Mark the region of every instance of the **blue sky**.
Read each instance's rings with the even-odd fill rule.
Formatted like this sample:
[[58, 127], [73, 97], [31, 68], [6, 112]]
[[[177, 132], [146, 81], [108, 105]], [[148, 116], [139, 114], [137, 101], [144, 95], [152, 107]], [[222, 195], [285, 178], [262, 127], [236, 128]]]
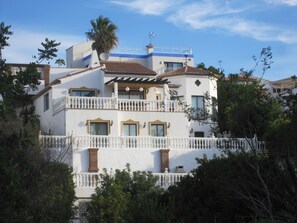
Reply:
[[[7, 25], [11, 25], [11, 29], [14, 33], [9, 42], [11, 46], [7, 47], [3, 50], [3, 56], [8, 62], [21, 63], [33, 62], [32, 55], [36, 55], [41, 42], [47, 37], [61, 42], [58, 58], [65, 59], [65, 50], [72, 45], [86, 41], [85, 32], [90, 29], [90, 20], [102, 15], [110, 18], [112, 22], [118, 26], [119, 48], [144, 48], [149, 42], [149, 32], [156, 32], [156, 38], [152, 40], [154, 45], [160, 47], [192, 47], [196, 64], [203, 62], [208, 66], [212, 65], [216, 67], [222, 66], [227, 74], [239, 72], [240, 68], [250, 69], [255, 65], [251, 56], [260, 54], [261, 48], [271, 46], [274, 62], [271, 69], [265, 74], [264, 78], [274, 80], [297, 75], [297, 0], [171, 0], [53, 0], [49, 1], [39, 0], [1, 0], [0, 19]], [[260, 70], [256, 74], [260, 75]]]

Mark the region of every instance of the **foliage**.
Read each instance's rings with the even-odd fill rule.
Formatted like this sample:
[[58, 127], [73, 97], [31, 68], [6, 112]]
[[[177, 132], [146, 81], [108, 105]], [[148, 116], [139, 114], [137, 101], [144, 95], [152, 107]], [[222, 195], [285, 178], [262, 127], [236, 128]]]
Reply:
[[[38, 71], [35, 63], [30, 63], [25, 69], [20, 68], [18, 72], [13, 73], [11, 68], [4, 60], [0, 59], [0, 93], [1, 97], [0, 106], [0, 192], [0, 213], [1, 217], [0, 222], [68, 222], [74, 213], [72, 207], [75, 197], [73, 178], [70, 170], [67, 165], [51, 161], [44, 156], [43, 152], [40, 148], [38, 134], [38, 119], [34, 112], [34, 107], [24, 107], [20, 114], [20, 119], [16, 117], [15, 106], [15, 102], [19, 99], [27, 96], [30, 90], [36, 90], [39, 84], [40, 74]], [[9, 26], [4, 33], [2, 30], [4, 24], [1, 22], [1, 49], [9, 44], [6, 41], [12, 32], [8, 32]], [[47, 54], [45, 50], [40, 52], [45, 54], [45, 59], [55, 55], [53, 53]]]
[[131, 173], [129, 166], [124, 171], [116, 170], [114, 174], [109, 174], [105, 171], [100, 177], [100, 187], [96, 188], [96, 193], [92, 196], [92, 200], [87, 205], [86, 217], [89, 222], [167, 222], [160, 219], [164, 219], [164, 213], [167, 209], [162, 207], [159, 200], [162, 190], [156, 186], [156, 178], [150, 173], [138, 171]]
[[[8, 29], [12, 28], [10, 27], [12, 26], [5, 26], [5, 24], [6, 23], [2, 22], [0, 24], [0, 56], [1, 56], [1, 52], [2, 48], [3, 50], [5, 46], [9, 46], [9, 43], [6, 41], [9, 39], [9, 35], [11, 35], [14, 33]], [[1, 59], [3, 58], [1, 57], [0, 58]]]
[[251, 81], [247, 79], [245, 83], [241, 83], [236, 76], [229, 80], [222, 80], [218, 82], [218, 124], [221, 132], [230, 131], [232, 137], [247, 137], [252, 138], [255, 134], [262, 139], [272, 117], [271, 111], [272, 113], [271, 107], [277, 107], [278, 105], [268, 94], [268, 93], [258, 81]]
[[59, 67], [63, 65], [65, 65], [65, 61], [62, 59], [57, 59], [55, 62], [56, 65], [57, 63]]
[[0, 95], [2, 96], [2, 100], [0, 103], [0, 113], [3, 120], [8, 116], [12, 116], [14, 113], [14, 103], [17, 97], [27, 95], [30, 90], [36, 90], [40, 82], [39, 83], [40, 76], [40, 72], [37, 71], [36, 63], [30, 63], [26, 69], [21, 69], [15, 74], [12, 73], [10, 66], [6, 64], [4, 60], [0, 60]]
[[270, 47], [262, 49], [259, 57], [253, 57], [255, 64], [254, 68], [248, 71], [241, 70], [241, 74], [230, 74], [227, 78], [223, 78], [218, 81], [218, 123], [220, 132], [230, 131], [232, 137], [246, 137], [251, 138], [256, 134], [259, 138], [263, 139], [268, 128], [273, 121], [281, 116], [281, 105], [276, 100], [271, 97], [261, 81], [263, 79], [258, 79], [252, 76], [258, 67], [262, 64], [262, 77], [272, 64], [272, 56]]
[[[48, 61], [56, 57], [56, 52], [58, 51], [56, 47], [60, 45], [60, 43], [56, 43], [55, 40], [50, 40], [46, 37], [45, 43], [41, 43], [44, 49], [38, 49], [39, 53], [38, 61], [35, 63], [31, 63], [27, 65], [25, 69], [21, 68], [15, 73], [12, 72], [11, 67], [7, 64], [5, 60], [0, 59], [0, 94], [1, 98], [0, 103], [0, 120], [7, 120], [15, 117], [15, 102], [21, 97], [28, 95], [29, 91], [36, 90], [38, 87], [41, 74], [37, 69], [36, 63], [40, 63], [44, 60]], [[0, 25], [0, 49], [4, 49], [4, 46], [8, 46], [7, 40], [9, 39], [8, 35], [12, 35], [12, 32], [9, 30], [11, 26], [6, 26], [2, 22]], [[34, 115], [34, 109], [23, 108], [23, 115], [27, 118], [37, 118]]]
[[0, 222], [65, 222], [69, 221], [73, 214], [73, 210], [72, 206], [75, 198], [74, 185], [71, 172], [65, 164], [50, 162], [45, 159], [39, 147], [37, 125], [33, 125], [29, 124], [24, 127], [21, 121], [0, 122], [0, 183], [0, 212], [1, 218]]
[[275, 160], [271, 159], [263, 154], [256, 156], [250, 153], [239, 152], [241, 153], [230, 153], [225, 157], [214, 157], [210, 160], [204, 159], [199, 160], [200, 167], [192, 171], [192, 174], [182, 179], [182, 181], [175, 186], [171, 187], [167, 193], [168, 199], [175, 202], [171, 212], [174, 216], [174, 221], [185, 222], [201, 222], [205, 223], [210, 222], [260, 222], [264, 220], [268, 222], [295, 222], [297, 219], [296, 212], [297, 208], [296, 203], [296, 193], [293, 191], [297, 188], [291, 184], [288, 184], [289, 174], [288, 170], [280, 167]]
[[268, 130], [266, 133], [266, 138], [270, 152], [282, 157], [283, 156], [292, 156], [297, 158], [297, 140], [296, 136], [297, 132], [296, 125], [297, 127], [297, 95], [289, 91], [285, 97], [284, 103], [283, 105], [285, 109], [278, 118], [276, 118], [271, 122]]
[[38, 54], [38, 59], [37, 63], [40, 64], [43, 60], [49, 61], [57, 56], [58, 49], [56, 47], [60, 45], [62, 43], [58, 43], [54, 40], [50, 40], [47, 38], [45, 38], [45, 42], [42, 42], [41, 44], [43, 48], [42, 49], [38, 48], [39, 53]]
[[99, 16], [96, 20], [92, 20], [90, 21], [92, 28], [90, 31], [86, 32], [86, 35], [88, 39], [94, 41], [92, 45], [93, 50], [97, 51], [98, 57], [100, 60], [100, 54], [103, 53], [108, 53], [109, 51], [117, 46], [119, 41], [117, 36], [116, 35], [117, 30], [118, 30], [117, 26], [112, 23], [108, 17]]

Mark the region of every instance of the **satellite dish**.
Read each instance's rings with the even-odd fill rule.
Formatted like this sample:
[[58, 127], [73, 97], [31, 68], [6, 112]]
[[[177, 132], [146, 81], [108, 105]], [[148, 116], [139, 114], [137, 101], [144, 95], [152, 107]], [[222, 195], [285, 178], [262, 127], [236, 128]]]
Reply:
[[100, 60], [105, 61], [107, 61], [109, 58], [109, 53], [101, 53], [99, 57], [100, 57]]

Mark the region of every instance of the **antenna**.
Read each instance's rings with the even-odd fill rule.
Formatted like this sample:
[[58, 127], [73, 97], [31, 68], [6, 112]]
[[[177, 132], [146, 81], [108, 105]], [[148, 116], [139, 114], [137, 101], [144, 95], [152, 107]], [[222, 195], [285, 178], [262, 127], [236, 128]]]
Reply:
[[105, 61], [107, 61], [109, 58], [109, 53], [102, 53], [99, 55], [100, 59], [100, 60]]
[[152, 38], [153, 40], [156, 36], [155, 32], [149, 32], [150, 45], [151, 43], [152, 45]]
[[188, 55], [186, 54], [184, 54], [185, 59], [184, 57], [185, 62], [184, 65], [187, 66], [188, 66], [188, 61], [190, 61], [190, 59], [188, 59]]

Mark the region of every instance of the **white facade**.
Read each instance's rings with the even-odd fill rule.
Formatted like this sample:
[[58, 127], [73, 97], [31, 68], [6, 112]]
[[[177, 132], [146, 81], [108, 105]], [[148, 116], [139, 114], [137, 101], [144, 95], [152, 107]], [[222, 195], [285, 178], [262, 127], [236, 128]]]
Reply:
[[[170, 174], [180, 174], [179, 171], [186, 173], [197, 167], [196, 158], [201, 158], [205, 155], [211, 157], [215, 154], [219, 155], [218, 144], [224, 143], [212, 135], [210, 125], [216, 125], [209, 120], [188, 120], [182, 104], [191, 105], [193, 97], [204, 98], [207, 92], [212, 100], [217, 98], [216, 78], [193, 68], [194, 60], [191, 50], [164, 52], [149, 48], [147, 54], [127, 54], [111, 53], [108, 61], [93, 63], [95, 54], [91, 51], [91, 41], [71, 47], [67, 51], [67, 68], [52, 68], [48, 78], [51, 82], [33, 97], [36, 113], [40, 116], [41, 140], [45, 147], [58, 151], [68, 148], [71, 152], [66, 162], [73, 168], [77, 181], [77, 185], [93, 185], [90, 181], [95, 173], [104, 169], [123, 169], [128, 162], [132, 170], [151, 171], [156, 174], [168, 170]], [[81, 186], [85, 189], [78, 188], [78, 197], [89, 197], [95, 187]], [[202, 108], [212, 113], [211, 107], [206, 106], [206, 101]], [[173, 99], [169, 92], [177, 92]], [[179, 72], [172, 75], [164, 71]], [[189, 68], [191, 73], [182, 70]]]
[[[191, 48], [183, 48], [161, 47], [154, 47], [150, 44], [151, 45], [146, 46], [146, 49], [116, 49], [112, 51], [108, 56], [110, 61], [120, 61], [125, 62], [130, 61], [137, 62], [150, 69], [154, 71], [158, 74], [162, 74], [165, 72], [172, 70], [172, 65], [178, 65], [185, 66], [183, 65], [195, 66], [194, 58]], [[67, 60], [67, 67], [72, 68], [84, 68], [90, 66], [90, 62], [92, 57], [92, 41], [78, 44], [71, 47], [66, 50]]]

